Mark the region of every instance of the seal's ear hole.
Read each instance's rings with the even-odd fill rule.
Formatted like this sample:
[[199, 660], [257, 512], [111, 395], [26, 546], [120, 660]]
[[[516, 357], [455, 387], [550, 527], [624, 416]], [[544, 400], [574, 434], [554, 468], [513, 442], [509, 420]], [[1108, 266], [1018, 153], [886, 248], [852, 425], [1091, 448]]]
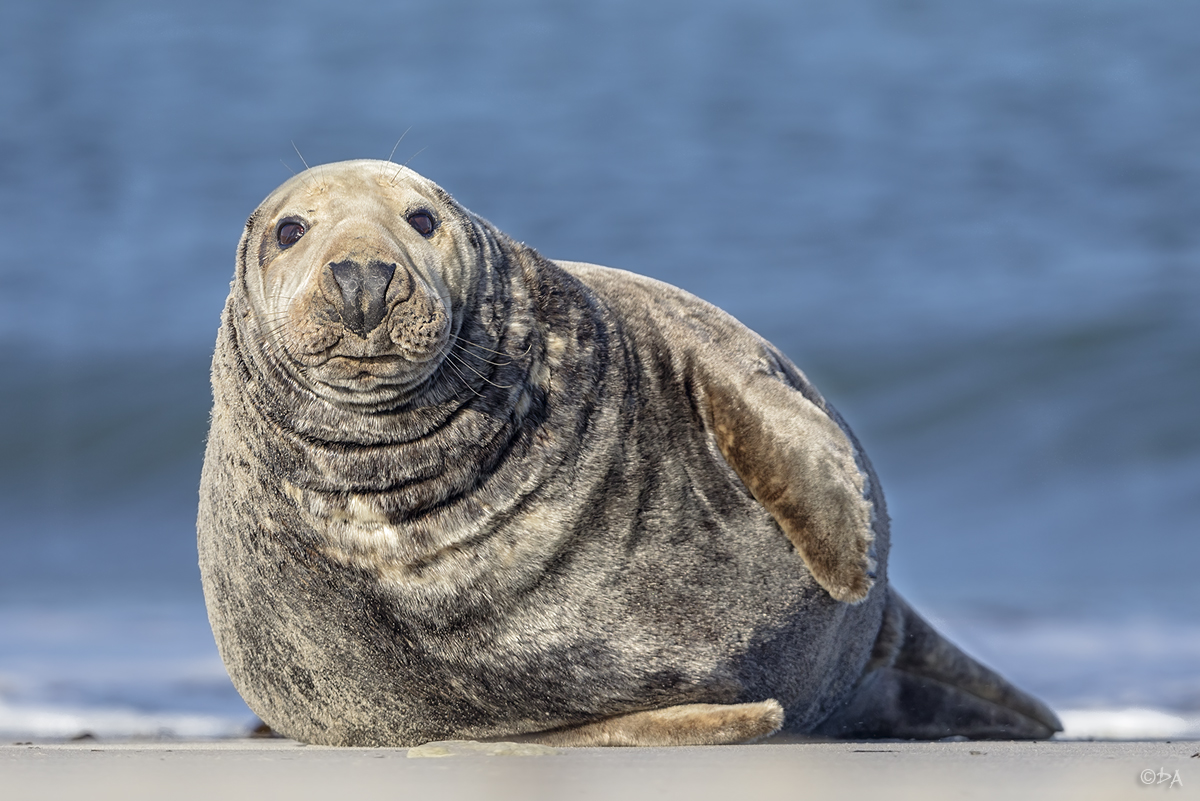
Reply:
[[429, 237], [436, 230], [437, 224], [432, 214], [425, 210], [419, 210], [409, 214], [406, 218], [407, 222], [419, 233], [424, 237]]
[[276, 233], [276, 237], [280, 246], [284, 248], [289, 247], [297, 241], [305, 234], [306, 230], [305, 226], [300, 222], [293, 220], [284, 220], [277, 226]]

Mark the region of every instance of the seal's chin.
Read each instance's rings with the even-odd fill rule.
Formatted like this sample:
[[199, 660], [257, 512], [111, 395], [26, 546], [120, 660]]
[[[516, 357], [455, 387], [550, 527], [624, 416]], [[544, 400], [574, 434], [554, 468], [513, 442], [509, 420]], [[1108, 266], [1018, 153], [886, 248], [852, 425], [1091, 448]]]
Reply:
[[370, 356], [365, 357], [333, 355], [319, 365], [305, 370], [306, 376], [316, 393], [338, 403], [359, 406], [375, 406], [405, 400], [434, 373], [440, 360], [435, 360], [431, 363], [415, 364], [400, 355]]

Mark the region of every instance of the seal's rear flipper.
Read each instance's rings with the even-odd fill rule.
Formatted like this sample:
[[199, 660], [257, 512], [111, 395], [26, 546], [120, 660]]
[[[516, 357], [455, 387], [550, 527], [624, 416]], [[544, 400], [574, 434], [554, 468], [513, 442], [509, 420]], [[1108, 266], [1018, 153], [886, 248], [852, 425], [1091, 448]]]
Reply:
[[660, 746], [717, 745], [749, 742], [769, 736], [781, 728], [784, 716], [782, 708], [777, 701], [770, 699], [762, 702], [735, 704], [688, 704], [620, 715], [587, 724], [503, 739], [557, 746]]
[[1020, 690], [949, 643], [891, 589], [884, 621], [867, 669], [847, 704], [816, 728], [811, 734], [844, 738], [882, 738], [937, 739], [961, 735], [973, 739], [1044, 739], [1063, 729], [1056, 715], [1044, 704]]

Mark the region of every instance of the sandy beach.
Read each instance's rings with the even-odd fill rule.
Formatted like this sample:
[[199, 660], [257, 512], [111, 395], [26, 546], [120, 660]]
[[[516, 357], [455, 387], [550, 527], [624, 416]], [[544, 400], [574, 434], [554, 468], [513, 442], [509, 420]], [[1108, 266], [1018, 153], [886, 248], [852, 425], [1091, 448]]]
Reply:
[[0, 796], [11, 799], [186, 799], [275, 798], [292, 800], [332, 798], [375, 799], [560, 799], [791, 799], [812, 797], [914, 799], [1127, 799], [1162, 793], [1181, 798], [1200, 797], [1200, 741], [1148, 742], [968, 742], [946, 743], [878, 742], [797, 743], [699, 748], [582, 749], [530, 749], [467, 743], [404, 749], [342, 749], [306, 746], [287, 740], [232, 740], [199, 742], [120, 743], [99, 741], [59, 744], [7, 744], [0, 747]]

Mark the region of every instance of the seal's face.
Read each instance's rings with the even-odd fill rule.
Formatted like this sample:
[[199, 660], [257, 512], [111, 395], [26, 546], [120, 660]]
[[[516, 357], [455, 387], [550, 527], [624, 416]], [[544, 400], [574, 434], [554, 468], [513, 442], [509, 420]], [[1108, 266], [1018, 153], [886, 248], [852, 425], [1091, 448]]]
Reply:
[[353, 405], [376, 405], [405, 398], [436, 372], [456, 333], [455, 311], [462, 308], [470, 272], [479, 259], [469, 216], [435, 185], [408, 170], [386, 162], [356, 161], [318, 167], [294, 177], [269, 196], [249, 220], [239, 255], [239, 271], [266, 353], [301, 383], [329, 401]]

